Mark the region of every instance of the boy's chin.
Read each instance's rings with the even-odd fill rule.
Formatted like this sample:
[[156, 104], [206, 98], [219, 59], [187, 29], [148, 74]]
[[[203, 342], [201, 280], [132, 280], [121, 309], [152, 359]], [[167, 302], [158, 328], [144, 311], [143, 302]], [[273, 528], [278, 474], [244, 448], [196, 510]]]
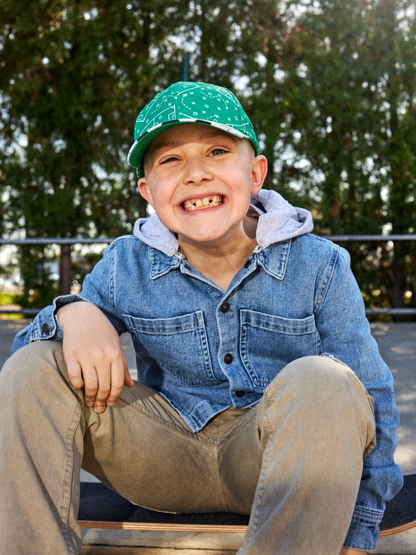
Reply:
[[179, 244], [192, 244], [201, 248], [206, 247], [213, 247], [222, 245], [228, 242], [232, 242], [233, 236], [229, 229], [222, 232], [217, 230], [208, 230], [205, 232], [201, 231], [197, 233], [193, 233], [188, 235], [180, 234], [176, 234]]
[[183, 243], [184, 244], [193, 244], [202, 246], [207, 245], [215, 244], [221, 242], [222, 236], [218, 235], [208, 234], [200, 234], [196, 235], [177, 235], [178, 240], [179, 244]]

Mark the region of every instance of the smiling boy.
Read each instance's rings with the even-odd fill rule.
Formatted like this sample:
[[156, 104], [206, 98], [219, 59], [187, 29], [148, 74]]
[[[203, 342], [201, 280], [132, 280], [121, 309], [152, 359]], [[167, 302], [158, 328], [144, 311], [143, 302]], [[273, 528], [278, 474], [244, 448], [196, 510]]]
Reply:
[[[15, 338], [14, 354], [0, 373], [0, 424], [2, 432], [0, 455], [0, 552], [10, 555], [77, 554], [82, 542], [77, 520], [80, 466], [135, 503], [161, 511], [186, 512], [229, 511], [252, 515], [239, 555], [352, 555], [374, 550], [385, 503], [402, 487], [401, 470], [393, 463], [398, 417], [393, 394], [391, 373], [380, 357], [366, 320], [360, 292], [350, 271], [346, 251], [310, 234], [313, 225], [308, 211], [291, 207], [277, 192], [261, 190], [268, 168], [251, 124], [237, 99], [226, 89], [203, 83], [177, 83], [161, 93], [139, 114], [128, 161], [137, 170], [139, 191], [155, 210], [153, 216], [136, 221], [133, 235], [114, 240], [83, 285], [82, 294], [60, 297]], [[131, 334], [136, 353], [138, 382], [130, 378], [119, 338], [124, 331]], [[21, 534], [22, 529], [31, 531], [30, 537]]]

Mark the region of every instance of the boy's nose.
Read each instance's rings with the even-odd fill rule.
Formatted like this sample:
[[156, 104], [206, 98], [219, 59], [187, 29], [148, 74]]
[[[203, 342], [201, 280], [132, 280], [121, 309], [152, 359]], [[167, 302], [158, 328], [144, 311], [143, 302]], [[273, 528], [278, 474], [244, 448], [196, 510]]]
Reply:
[[197, 184], [214, 178], [208, 166], [208, 165], [205, 161], [195, 157], [190, 159], [187, 164], [185, 173], [184, 178], [185, 183], [195, 183]]

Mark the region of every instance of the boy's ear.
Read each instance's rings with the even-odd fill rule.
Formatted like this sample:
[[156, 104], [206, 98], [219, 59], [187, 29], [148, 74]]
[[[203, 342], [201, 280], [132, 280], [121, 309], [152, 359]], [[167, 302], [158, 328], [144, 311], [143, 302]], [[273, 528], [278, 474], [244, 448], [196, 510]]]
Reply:
[[262, 187], [267, 174], [268, 165], [266, 157], [262, 155], [257, 155], [253, 160], [252, 170], [251, 177], [251, 193], [252, 195], [256, 194], [260, 191]]
[[145, 177], [144, 177], [138, 180], [138, 189], [142, 197], [153, 207], [153, 200], [150, 189], [148, 185]]

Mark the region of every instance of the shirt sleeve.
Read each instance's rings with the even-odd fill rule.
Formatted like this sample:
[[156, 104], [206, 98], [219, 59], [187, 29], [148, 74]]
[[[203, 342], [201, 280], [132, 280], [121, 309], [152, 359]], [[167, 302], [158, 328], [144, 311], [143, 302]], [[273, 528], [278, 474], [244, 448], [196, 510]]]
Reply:
[[374, 550], [379, 536], [379, 525], [383, 515], [386, 501], [390, 500], [402, 488], [403, 480], [400, 468], [394, 462], [394, 452], [397, 445], [397, 427], [400, 419], [394, 398], [392, 374], [380, 355], [376, 341], [372, 336], [360, 290], [351, 271], [349, 254], [343, 248], [335, 247], [332, 258], [324, 273], [327, 279], [321, 279], [316, 295], [315, 313], [323, 351], [333, 355], [349, 366], [356, 374], [374, 400], [377, 445], [372, 452], [365, 457], [361, 483], [351, 524], [344, 546], [365, 551]]
[[18, 333], [15, 337], [12, 349], [12, 354], [22, 347], [34, 341], [47, 340], [54, 340], [63, 341], [63, 331], [57, 316], [57, 311], [64, 305], [75, 302], [90, 302], [99, 308], [107, 317], [115, 328], [119, 335], [127, 331], [122, 316], [117, 310], [114, 301], [114, 248], [112, 243], [104, 252], [103, 259], [99, 261], [90, 274], [86, 276], [80, 295], [69, 295], [57, 297], [52, 304], [39, 312], [32, 323]]

